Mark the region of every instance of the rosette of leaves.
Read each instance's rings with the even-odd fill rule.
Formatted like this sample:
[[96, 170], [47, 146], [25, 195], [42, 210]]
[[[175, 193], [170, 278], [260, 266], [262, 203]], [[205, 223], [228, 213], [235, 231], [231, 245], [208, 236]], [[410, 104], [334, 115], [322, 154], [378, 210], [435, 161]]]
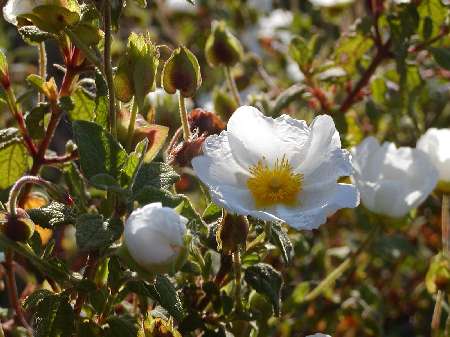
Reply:
[[125, 54], [120, 61], [114, 78], [114, 82], [117, 98], [123, 102], [129, 102], [134, 96], [140, 110], [144, 103], [145, 96], [155, 89], [155, 79], [159, 61], [159, 55], [158, 48], [152, 43], [148, 34], [139, 34], [133, 33], [129, 36], [128, 45]]

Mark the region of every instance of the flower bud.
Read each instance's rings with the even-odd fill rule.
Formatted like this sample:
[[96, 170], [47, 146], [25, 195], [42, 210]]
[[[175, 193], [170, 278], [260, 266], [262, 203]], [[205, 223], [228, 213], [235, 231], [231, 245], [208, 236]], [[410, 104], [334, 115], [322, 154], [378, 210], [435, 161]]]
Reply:
[[127, 49], [125, 54], [120, 61], [114, 79], [116, 94], [118, 99], [123, 102], [129, 102], [134, 95], [139, 108], [142, 108], [147, 94], [155, 89], [155, 83], [156, 73], [159, 62], [159, 53], [157, 48], [151, 41], [149, 35], [140, 35], [133, 33], [129, 36]]
[[216, 238], [218, 245], [219, 250], [222, 250], [224, 254], [230, 254], [237, 251], [238, 247], [242, 245], [245, 246], [248, 233], [249, 229], [249, 224], [247, 218], [244, 216], [233, 214], [228, 213], [224, 213], [217, 232], [216, 234]]
[[185, 47], [181, 46], [173, 51], [169, 59], [165, 62], [162, 73], [162, 84], [165, 91], [170, 94], [174, 94], [178, 89], [183, 97], [193, 97], [200, 86], [202, 81], [199, 64], [197, 59], [194, 54]]
[[205, 46], [205, 53], [207, 61], [212, 67], [217, 66], [222, 66], [231, 67], [241, 60], [243, 53], [243, 49], [241, 44], [237, 38], [229, 32], [224, 22], [219, 22], [215, 21], [212, 25], [212, 31], [207, 40]]
[[219, 89], [215, 89], [213, 92], [213, 101], [214, 111], [221, 116], [226, 119], [229, 119], [234, 112], [238, 107], [237, 103], [235, 101], [230, 95], [223, 91]]
[[425, 278], [425, 283], [427, 290], [431, 293], [436, 293], [438, 289], [448, 293], [450, 292], [450, 261], [449, 257], [442, 254], [438, 254], [433, 258], [428, 271]]
[[4, 212], [0, 212], [0, 222], [2, 225], [2, 232], [9, 238], [14, 241], [19, 241], [24, 242], [28, 240], [33, 235], [35, 228], [35, 224], [30, 218], [26, 211], [20, 208], [16, 208], [16, 215], [13, 216], [12, 214]]
[[[152, 203], [133, 211], [128, 218], [125, 225], [124, 234], [124, 249], [121, 253], [121, 257], [130, 262], [132, 268], [139, 272], [142, 270], [147, 274], [156, 274], [173, 273], [180, 269], [184, 263], [187, 255], [187, 249], [188, 237], [186, 234], [186, 225], [188, 220], [178, 214], [171, 208], [163, 207], [161, 203]], [[128, 254], [132, 261], [126, 258]]]
[[195, 108], [197, 109], [192, 110], [188, 117], [189, 127], [190, 125], [191, 132], [198, 132], [199, 135], [205, 134], [207, 135], [218, 134], [225, 129], [225, 124], [218, 115], [212, 112], [209, 112], [200, 108]]
[[81, 10], [77, 1], [65, 0], [9, 0], [3, 9], [3, 15], [5, 20], [16, 26], [28, 25], [30, 20], [37, 28], [49, 32], [56, 33], [60, 31], [65, 27], [77, 23], [80, 19]]
[[167, 160], [170, 165], [176, 165], [180, 167], [191, 167], [191, 160], [195, 157], [201, 154], [203, 144], [206, 138], [205, 135], [198, 136], [194, 134], [191, 139], [182, 142], [175, 147], [169, 152]]

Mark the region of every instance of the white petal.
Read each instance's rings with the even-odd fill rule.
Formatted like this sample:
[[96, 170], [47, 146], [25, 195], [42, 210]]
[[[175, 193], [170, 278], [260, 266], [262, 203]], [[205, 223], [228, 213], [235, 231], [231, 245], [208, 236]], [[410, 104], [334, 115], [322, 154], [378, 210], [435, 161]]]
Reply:
[[229, 185], [244, 186], [249, 176], [249, 172], [244, 170], [240, 165], [238, 165], [231, 151], [228, 140], [228, 131], [224, 131], [219, 135], [212, 135], [207, 138], [203, 146], [204, 155], [193, 158], [192, 165], [198, 177], [206, 184], [214, 186], [224, 184]]
[[303, 157], [299, 155], [306, 144], [309, 131], [305, 122], [300, 121], [296, 121], [289, 117], [284, 115], [276, 119], [264, 116], [258, 109], [248, 106], [242, 106], [236, 110], [230, 119], [227, 126], [229, 143], [234, 156], [238, 163], [245, 168], [255, 165], [262, 159], [266, 159], [269, 165], [273, 165], [277, 159], [281, 159], [285, 154], [290, 161], [293, 153], [298, 154], [297, 161]]
[[328, 189], [305, 193], [300, 198], [300, 206], [296, 207], [278, 206], [275, 215], [279, 218], [295, 228], [309, 230], [317, 228], [322, 224], [326, 222], [327, 217], [331, 215], [341, 208], [355, 208], [359, 203], [359, 195], [355, 186], [346, 184], [336, 184]]
[[421, 150], [426, 153], [439, 172], [439, 179], [443, 181], [450, 181], [450, 129], [439, 129], [431, 128], [422, 136], [420, 138], [417, 143], [417, 148]]

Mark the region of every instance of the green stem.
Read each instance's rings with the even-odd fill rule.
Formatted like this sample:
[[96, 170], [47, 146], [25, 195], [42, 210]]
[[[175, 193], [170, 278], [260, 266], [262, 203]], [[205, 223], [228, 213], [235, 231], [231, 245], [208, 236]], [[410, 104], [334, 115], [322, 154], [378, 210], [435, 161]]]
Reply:
[[[45, 42], [41, 42], [38, 46], [39, 58], [39, 64], [38, 62], [39, 68], [39, 76], [45, 81], [46, 81], [47, 73], [46, 74], [47, 62], [46, 51], [45, 46]], [[44, 95], [43, 94], [39, 92], [38, 97], [38, 101], [43, 103], [44, 99]]]
[[[441, 211], [442, 241], [442, 251], [443, 255], [449, 257], [450, 245], [450, 237], [449, 229], [450, 225], [448, 209], [449, 209], [449, 197], [445, 192], [442, 197]], [[436, 300], [431, 323], [431, 329], [434, 334], [438, 335], [439, 331], [442, 313], [442, 306], [445, 299], [445, 295], [443, 291], [439, 290], [436, 297]]]
[[373, 225], [372, 229], [369, 234], [359, 248], [348, 257], [332, 272], [323, 280], [310, 292], [304, 297], [304, 302], [308, 302], [315, 299], [321, 294], [334, 282], [348, 269], [353, 266], [360, 254], [369, 247], [374, 240], [378, 235], [379, 229], [379, 225]]
[[183, 137], [186, 142], [190, 137], [191, 135], [189, 124], [188, 121], [187, 113], [185, 105], [185, 99], [182, 95], [180, 91], [178, 91], [179, 105], [180, 118], [181, 120], [183, 132]]
[[235, 282], [235, 307], [237, 313], [242, 312], [241, 290], [241, 275], [242, 271], [241, 260], [240, 249], [238, 246], [238, 249], [233, 254], [233, 263]]
[[110, 0], [104, 0], [104, 30], [105, 34], [104, 53], [104, 72], [106, 77], [108, 89], [109, 97], [109, 115], [110, 131], [114, 138], [117, 138], [117, 121], [116, 110], [115, 95], [113, 79], [112, 70], [111, 47], [112, 40], [111, 17], [111, 7]]
[[241, 106], [241, 102], [238, 90], [236, 84], [232, 75], [231, 76], [231, 71], [230, 67], [225, 67], [224, 69], [227, 82], [230, 92], [231, 92], [234, 99], [238, 106]]
[[135, 126], [138, 108], [138, 104], [137, 103], [135, 99], [132, 105], [132, 109], [130, 119], [127, 136], [126, 148], [130, 153], [132, 150], [132, 143]]

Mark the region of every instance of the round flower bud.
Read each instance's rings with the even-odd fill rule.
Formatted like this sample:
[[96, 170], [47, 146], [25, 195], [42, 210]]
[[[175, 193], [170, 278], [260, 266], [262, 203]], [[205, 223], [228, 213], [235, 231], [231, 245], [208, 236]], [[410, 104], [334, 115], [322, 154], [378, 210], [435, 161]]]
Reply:
[[245, 245], [248, 233], [249, 228], [249, 224], [247, 219], [245, 216], [233, 214], [225, 213], [222, 219], [216, 234], [216, 238], [218, 245], [219, 249], [221, 250], [226, 254], [230, 254], [237, 251], [238, 247], [241, 245]]
[[165, 62], [162, 73], [162, 84], [165, 91], [170, 94], [174, 94], [178, 89], [183, 97], [193, 97], [200, 86], [202, 81], [199, 64], [197, 59], [194, 54], [185, 47], [181, 46], [173, 51], [169, 59]]
[[181, 334], [175, 329], [173, 327], [169, 322], [160, 318], [151, 318], [151, 317], [144, 322], [143, 331], [145, 337], [181, 337]]
[[143, 270], [148, 274], [156, 274], [173, 273], [180, 269], [184, 263], [187, 255], [187, 246], [188, 238], [186, 234], [186, 225], [188, 220], [178, 214], [171, 208], [163, 207], [161, 203], [152, 203], [133, 211], [126, 221], [124, 232], [124, 245], [126, 250], [122, 256], [129, 254], [133, 261], [132, 262], [134, 268], [134, 262], [137, 266], [137, 271]]
[[19, 241], [24, 242], [28, 240], [33, 234], [36, 226], [24, 209], [18, 208], [16, 211], [16, 215], [14, 216], [9, 213], [4, 212], [0, 213], [0, 222], [2, 225], [2, 230], [5, 235], [9, 238], [14, 241]]
[[236, 110], [239, 107], [234, 99], [230, 95], [223, 91], [217, 88], [215, 88], [213, 92], [213, 103], [214, 111], [219, 115], [228, 120]]
[[224, 22], [219, 22], [215, 21], [212, 25], [212, 31], [207, 40], [205, 46], [205, 53], [207, 61], [211, 66], [221, 66], [221, 65], [229, 67], [233, 66], [242, 59], [243, 49], [241, 44], [238, 39], [229, 32]]

